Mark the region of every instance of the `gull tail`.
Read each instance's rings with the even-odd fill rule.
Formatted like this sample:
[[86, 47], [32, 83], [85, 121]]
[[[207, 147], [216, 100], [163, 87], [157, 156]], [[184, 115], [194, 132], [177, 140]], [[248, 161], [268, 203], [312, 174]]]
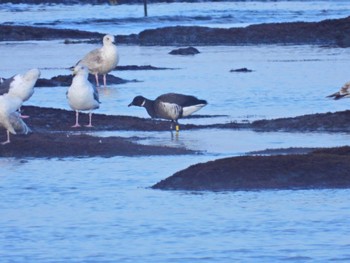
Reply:
[[18, 112], [15, 112], [9, 115], [9, 121], [11, 125], [13, 130], [12, 131], [10, 130], [11, 133], [16, 134], [26, 134], [24, 135], [31, 133], [32, 131], [27, 125], [20, 117]]

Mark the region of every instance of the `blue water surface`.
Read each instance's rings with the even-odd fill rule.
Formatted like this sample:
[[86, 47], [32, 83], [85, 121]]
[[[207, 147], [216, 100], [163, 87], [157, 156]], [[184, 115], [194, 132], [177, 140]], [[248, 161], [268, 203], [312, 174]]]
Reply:
[[[295, 147], [329, 147], [347, 145], [350, 140], [349, 134], [305, 133], [265, 133], [243, 130], [202, 129], [194, 131], [182, 131], [175, 138], [168, 132], [144, 132], [128, 131], [88, 133], [103, 136], [139, 137], [138, 143], [190, 148], [200, 152], [193, 155], [95, 158], [0, 158], [0, 262], [282, 262], [350, 262], [350, 205], [348, 189], [219, 192], [163, 191], [150, 189], [152, 185], [191, 165], [230, 156], [239, 156], [255, 150]], [[162, 71], [134, 71], [112, 72], [118, 76], [129, 80], [136, 79], [140, 82], [109, 86], [100, 92], [101, 106], [99, 113], [148, 117], [144, 109], [127, 107], [134, 96], [141, 94], [150, 98], [169, 92], [193, 94], [210, 102], [199, 113], [218, 117], [182, 120], [181, 123], [209, 124], [236, 121], [241, 122], [349, 109], [349, 100], [331, 101], [325, 98], [349, 80], [350, 50], [331, 47], [263, 45], [226, 47], [198, 47], [201, 53], [192, 57], [172, 56], [167, 53], [175, 47], [118, 46], [122, 65], [150, 65], [174, 69]], [[344, 17], [350, 14], [350, 1], [337, 0], [333, 1], [240, 1], [149, 4], [149, 18], [144, 18], [142, 4], [127, 5], [75, 6], [56, 5], [0, 4], [0, 24], [47, 26], [57, 28], [70, 28], [116, 34], [138, 33], [144, 29], [164, 26], [193, 25], [220, 27], [246, 26], [257, 23], [299, 21], [315, 21]], [[87, 44], [65, 45], [63, 39], [51, 41], [0, 42], [0, 77], [8, 77], [38, 66], [45, 78], [68, 73], [68, 68], [96, 45]], [[65, 96], [67, 87], [44, 87], [36, 90], [28, 105], [69, 109]], [[252, 73], [231, 73], [230, 70], [243, 67], [251, 69]]]

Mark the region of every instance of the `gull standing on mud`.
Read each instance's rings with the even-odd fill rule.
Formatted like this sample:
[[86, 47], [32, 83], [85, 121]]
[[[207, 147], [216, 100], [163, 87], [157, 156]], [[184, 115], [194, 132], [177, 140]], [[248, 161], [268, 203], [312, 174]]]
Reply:
[[85, 127], [92, 127], [92, 110], [98, 109], [100, 104], [98, 92], [96, 88], [92, 86], [92, 85], [88, 80], [88, 70], [85, 66], [81, 65], [74, 66], [73, 72], [74, 78], [73, 78], [71, 86], [68, 88], [67, 95], [68, 102], [71, 108], [76, 111], [76, 123], [71, 127], [80, 127], [79, 120], [79, 111], [89, 111], [89, 124]]
[[19, 98], [10, 94], [5, 94], [0, 96], [0, 126], [7, 130], [7, 140], [1, 143], [3, 145], [10, 143], [10, 134], [27, 134], [31, 131], [22, 119], [18, 111], [18, 110], [22, 104], [22, 100]]
[[346, 83], [340, 88], [340, 90], [339, 91], [328, 96], [326, 97], [333, 98], [335, 100], [337, 100], [343, 98], [349, 98], [350, 96], [350, 81]]
[[[17, 97], [22, 101], [22, 103], [26, 101], [33, 95], [34, 91], [34, 87], [37, 81], [40, 76], [40, 70], [35, 68], [30, 70], [23, 74], [18, 74], [8, 79], [3, 80], [0, 84], [0, 95], [7, 94]], [[21, 116], [24, 117], [29, 117], [27, 116]]]
[[173, 123], [175, 123], [175, 127], [176, 131], [179, 131], [178, 119], [184, 117], [188, 116], [195, 112], [199, 110], [207, 104], [207, 100], [201, 100], [193, 96], [189, 95], [180, 94], [174, 93], [168, 93], [160, 96], [153, 100], [148, 99], [142, 96], [136, 96], [133, 100], [128, 106], [137, 106], [146, 108], [148, 114], [153, 118], [158, 118], [171, 120], [171, 124], [170, 129], [173, 129]]
[[103, 76], [104, 87], [106, 87], [106, 74], [113, 70], [117, 65], [119, 61], [119, 56], [117, 48], [115, 44], [115, 39], [113, 35], [105, 35], [103, 38], [103, 45], [101, 48], [95, 49], [86, 54], [76, 65], [84, 65], [88, 68], [90, 73], [94, 75], [96, 80], [96, 85], [99, 86], [98, 74], [102, 74]]

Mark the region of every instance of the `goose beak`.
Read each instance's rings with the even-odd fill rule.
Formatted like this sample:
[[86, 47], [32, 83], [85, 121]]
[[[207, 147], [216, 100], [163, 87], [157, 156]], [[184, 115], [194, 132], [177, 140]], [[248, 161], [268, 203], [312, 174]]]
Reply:
[[133, 106], [132, 101], [128, 106], [128, 107]]

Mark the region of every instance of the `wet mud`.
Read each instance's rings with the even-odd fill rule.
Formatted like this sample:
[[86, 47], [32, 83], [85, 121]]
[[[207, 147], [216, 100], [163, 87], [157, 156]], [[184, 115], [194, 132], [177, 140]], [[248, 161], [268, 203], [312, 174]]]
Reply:
[[[0, 147], [0, 156], [23, 157], [60, 157], [79, 156], [150, 155], [188, 154], [199, 153], [189, 149], [173, 148], [157, 146], [148, 146], [137, 144], [137, 138], [105, 137], [92, 136], [94, 132], [103, 131], [159, 131], [170, 132], [170, 122], [165, 120], [116, 115], [93, 114], [93, 128], [83, 126], [88, 123], [88, 113], [81, 113], [79, 119], [83, 127], [77, 128], [72, 128], [75, 116], [74, 111], [33, 106], [22, 106], [22, 114], [31, 116], [24, 120], [32, 130], [32, 134], [28, 135], [11, 135], [11, 143]], [[308, 115], [292, 118], [269, 120], [256, 121], [251, 123], [236, 123], [201, 125], [187, 124], [180, 124], [182, 130], [205, 129], [213, 128], [234, 129], [251, 129], [264, 132], [277, 130], [284, 131], [311, 131], [318, 130], [334, 132], [340, 132], [349, 131], [345, 124], [350, 117], [350, 110], [341, 112]], [[214, 118], [218, 116], [202, 115], [194, 115], [190, 118]], [[296, 149], [285, 149], [283, 154], [295, 154]], [[4, 142], [6, 133], [4, 129], [1, 129], [0, 139]], [[299, 152], [308, 153], [312, 150], [299, 149]], [[267, 152], [259, 154], [274, 154]], [[310, 122], [310, 117], [315, 122]], [[279, 124], [275, 128], [275, 123]]]
[[319, 149], [306, 154], [273, 155], [269, 156], [258, 156], [260, 155], [235, 157], [228, 158], [197, 164], [178, 172], [164, 180], [152, 186], [152, 188], [166, 190], [215, 191], [228, 191], [274, 189], [313, 189], [336, 188], [350, 188], [350, 147], [340, 147], [342, 148]]
[[[72, 128], [75, 117], [74, 111], [30, 106], [22, 106], [22, 114], [30, 116], [25, 121], [32, 131], [30, 135], [11, 135], [11, 143], [4, 145], [0, 145], [0, 157], [88, 157], [100, 156], [100, 157], [123, 156], [156, 155], [165, 155], [194, 154], [195, 151], [183, 148], [175, 148], [159, 146], [152, 146], [142, 145], [137, 143], [138, 138], [133, 137], [129, 138], [119, 137], [103, 137], [93, 136], [94, 132], [99, 131], [122, 130], [139, 130], [156, 129], [168, 131], [170, 134], [169, 122], [125, 116], [113, 116], [98, 114], [93, 115], [93, 128], [83, 126], [88, 123], [88, 114], [82, 112], [79, 119], [82, 127], [76, 128]], [[0, 141], [6, 141], [6, 133], [4, 129], [0, 127]]]
[[[127, 44], [151, 46], [151, 45], [162, 46], [207, 45], [234, 45], [257, 44], [298, 44], [329, 45], [341, 47], [350, 47], [350, 17], [339, 19], [330, 19], [317, 22], [302, 22], [272, 23], [258, 24], [245, 27], [233, 28], [214, 28], [195, 26], [184, 26], [168, 27], [145, 30], [138, 34], [124, 35], [116, 35], [116, 42], [119, 44]], [[38, 27], [7, 25], [0, 25], [0, 41], [46, 40], [59, 39], [66, 39], [66, 43], [75, 43], [68, 39], [94, 39], [99, 43], [103, 35], [97, 32], [90, 32], [77, 30], [59, 29], [54, 29], [47, 27]]]

